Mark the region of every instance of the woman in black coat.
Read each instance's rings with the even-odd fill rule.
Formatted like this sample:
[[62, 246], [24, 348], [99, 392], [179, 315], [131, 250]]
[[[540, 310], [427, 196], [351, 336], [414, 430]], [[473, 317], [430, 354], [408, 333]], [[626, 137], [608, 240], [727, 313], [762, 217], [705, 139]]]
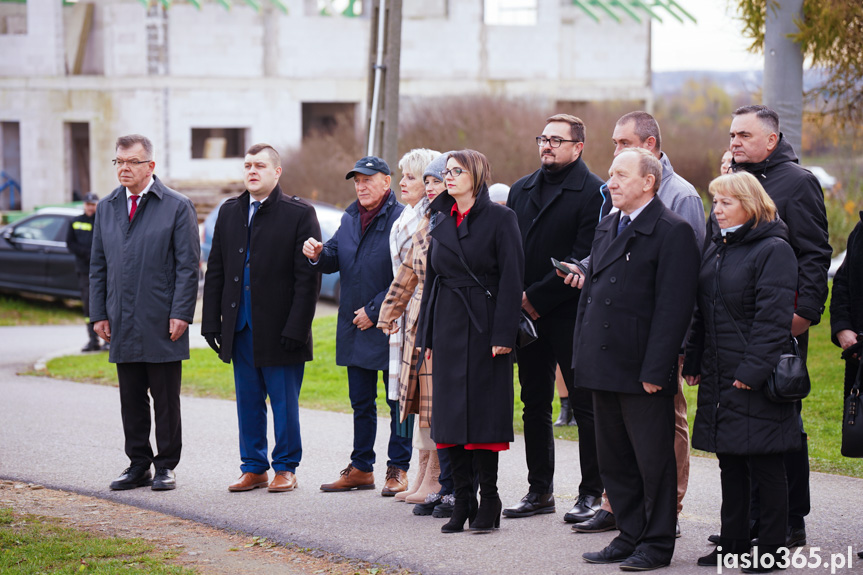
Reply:
[[[852, 231], [848, 239], [846, 257], [834, 276], [830, 307], [832, 342], [845, 350], [857, 343], [857, 334], [863, 333], [863, 210], [860, 214], [861, 220]], [[859, 353], [846, 358], [844, 390], [844, 397], [848, 396], [854, 383], [859, 366]]]
[[[447, 191], [436, 198], [430, 206], [437, 223], [431, 233], [425, 288], [423, 292], [420, 347], [434, 356], [431, 434], [439, 448], [449, 448], [455, 495], [455, 508], [450, 521], [441, 528], [445, 533], [463, 531], [464, 521], [470, 519], [471, 529], [485, 531], [499, 526], [501, 503], [497, 491], [498, 452], [505, 449], [513, 439], [513, 361], [511, 352], [515, 344], [520, 310], [524, 259], [516, 218], [510, 209], [490, 202], [486, 181], [491, 173], [485, 155], [472, 150], [463, 150], [449, 155], [444, 173]], [[482, 500], [478, 510], [472, 486], [473, 472], [478, 476]]]
[[784, 545], [787, 520], [787, 488], [782, 454], [799, 448], [800, 435], [794, 403], [772, 403], [764, 393], [766, 381], [789, 344], [797, 281], [797, 261], [788, 242], [786, 225], [776, 216], [776, 206], [753, 175], [744, 172], [720, 176], [709, 185], [720, 230], [704, 250], [700, 275], [696, 320], [687, 348], [683, 372], [689, 385], [700, 385], [692, 443], [698, 449], [716, 453], [720, 464], [722, 492], [721, 541], [713, 553], [698, 560], [699, 565], [716, 566], [720, 554], [749, 552], [749, 532], [750, 472], [761, 485], [760, 554], [775, 553]]
[[[860, 212], [861, 221], [856, 224], [848, 239], [846, 255], [834, 278], [830, 306], [832, 342], [844, 350], [858, 343], [858, 334], [863, 333], [863, 211]], [[852, 349], [845, 361], [844, 398], [848, 397], [853, 386], [860, 366], [861, 352], [854, 353]], [[857, 556], [863, 559], [863, 551], [859, 551]]]

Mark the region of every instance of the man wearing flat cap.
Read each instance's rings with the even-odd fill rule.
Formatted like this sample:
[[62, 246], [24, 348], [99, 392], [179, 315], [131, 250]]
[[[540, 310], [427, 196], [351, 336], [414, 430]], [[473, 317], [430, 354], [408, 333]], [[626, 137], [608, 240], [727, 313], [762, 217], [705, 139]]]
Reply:
[[[347, 368], [349, 394], [354, 416], [354, 440], [350, 463], [335, 482], [321, 485], [321, 490], [327, 492], [375, 489], [373, 470], [375, 459], [374, 445], [377, 425], [376, 396], [380, 370], [386, 382], [388, 366], [388, 337], [375, 328], [382, 302], [393, 279], [389, 245], [390, 230], [403, 209], [390, 189], [391, 179], [389, 166], [379, 157], [370, 156], [360, 159], [345, 177], [354, 181], [357, 200], [346, 209], [337, 232], [325, 245], [311, 237], [304, 244], [303, 253], [321, 273], [340, 273], [341, 290], [336, 343], [336, 363]], [[411, 439], [398, 436], [396, 432], [398, 402], [386, 400], [390, 410], [390, 432], [386, 479], [381, 495], [390, 496], [407, 489], [407, 472], [411, 455]]]

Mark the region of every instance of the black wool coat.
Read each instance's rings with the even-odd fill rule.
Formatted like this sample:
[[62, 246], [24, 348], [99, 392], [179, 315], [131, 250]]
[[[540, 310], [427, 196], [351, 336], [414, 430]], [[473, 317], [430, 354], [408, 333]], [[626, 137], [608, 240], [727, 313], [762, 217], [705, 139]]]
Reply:
[[525, 256], [525, 268], [524, 289], [529, 300], [541, 317], [553, 314], [558, 317], [576, 318], [580, 291], [564, 284], [557, 275], [550, 261], [551, 256], [559, 260], [582, 260], [589, 254], [598, 222], [602, 198], [599, 191], [604, 182], [590, 171], [580, 156], [563, 182], [546, 190], [552, 199], [543, 207], [539, 196], [543, 178], [541, 169], [519, 180], [510, 188], [507, 204], [516, 213], [522, 237]]
[[[302, 199], [285, 195], [277, 185], [258, 210], [252, 223], [250, 242], [250, 267], [251, 311], [255, 367], [288, 365], [312, 360], [311, 326], [320, 289], [320, 273], [309, 265], [302, 253], [302, 245], [310, 236], [320, 240], [321, 232], [314, 208]], [[221, 333], [222, 341], [219, 357], [227, 364], [231, 360], [234, 336], [240, 302], [247, 242], [250, 195], [248, 190], [238, 197], [230, 199], [222, 205], [217, 220], [205, 279], [201, 333]], [[280, 342], [283, 337], [305, 342], [302, 348], [288, 353]]]
[[852, 231], [848, 239], [846, 257], [834, 276], [830, 307], [831, 333], [834, 344], [839, 345], [836, 334], [843, 330], [851, 330], [857, 333], [863, 332], [863, 210], [860, 214], [861, 220]]
[[[794, 403], [774, 403], [763, 393], [766, 380], [777, 364], [781, 354], [788, 351], [797, 282], [797, 261], [787, 239], [787, 228], [780, 219], [751, 226], [751, 221], [726, 237], [716, 234], [703, 254], [698, 293], [698, 310], [687, 347], [683, 374], [701, 376], [692, 443], [695, 448], [711, 452], [740, 455], [779, 453], [800, 449], [800, 435]], [[732, 385], [736, 379], [749, 386], [752, 390], [741, 390]], [[742, 340], [734, 326], [734, 322], [743, 334]]]
[[576, 386], [593, 390], [646, 395], [641, 382], [662, 386], [659, 395], [676, 394], [678, 356], [694, 309], [700, 255], [691, 226], [655, 197], [621, 234], [617, 236], [620, 211], [605, 217], [597, 227], [587, 274], [581, 296], [575, 330], [573, 363]]
[[[438, 223], [432, 231], [418, 332], [419, 348], [433, 350], [433, 406], [430, 433], [436, 442], [455, 444], [513, 442], [513, 353], [492, 356], [493, 345], [514, 348], [520, 315], [524, 260], [516, 218], [512, 210], [490, 201], [487, 188], [483, 187], [470, 211], [459, 227], [450, 212], [455, 201], [445, 191], [430, 204]], [[459, 254], [495, 298], [490, 299], [459, 261]]]

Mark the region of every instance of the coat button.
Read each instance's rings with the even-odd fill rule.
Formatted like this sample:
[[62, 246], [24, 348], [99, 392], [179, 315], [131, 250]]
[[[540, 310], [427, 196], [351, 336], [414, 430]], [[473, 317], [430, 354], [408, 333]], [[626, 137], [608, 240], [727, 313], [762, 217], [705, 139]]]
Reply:
[[598, 280], [597, 276], [592, 278], [592, 283], [596, 283]]
[[614, 276], [610, 277], [610, 280], [609, 278], [610, 283], [616, 283], [616, 277], [612, 277]]
[[610, 326], [609, 322], [604, 322], [603, 325], [604, 328], [608, 329]]
[[232, 308], [236, 308], [236, 303], [234, 302], [232, 302], [231, 305]]
[[592, 299], [592, 297], [588, 296], [587, 301], [588, 304], [591, 303]]
[[235, 282], [238, 282], [239, 281], [239, 277], [237, 276], [235, 276], [234, 279]]
[[606, 345], [601, 345], [601, 350], [607, 350], [608, 348], [608, 346]]
[[239, 253], [244, 253], [244, 248], [240, 247], [242, 248], [239, 248]]
[[612, 301], [610, 298], [606, 298], [604, 303], [606, 304], [604, 305], [611, 305]]

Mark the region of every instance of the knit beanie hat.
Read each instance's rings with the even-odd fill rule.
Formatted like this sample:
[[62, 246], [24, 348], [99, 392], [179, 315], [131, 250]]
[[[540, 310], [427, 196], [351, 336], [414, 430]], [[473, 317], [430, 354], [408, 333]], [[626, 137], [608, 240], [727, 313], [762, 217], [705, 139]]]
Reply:
[[447, 162], [449, 155], [454, 151], [450, 151], [440, 155], [427, 165], [422, 177], [424, 182], [427, 176], [432, 176], [442, 181], [443, 179], [441, 173], [446, 167]]

